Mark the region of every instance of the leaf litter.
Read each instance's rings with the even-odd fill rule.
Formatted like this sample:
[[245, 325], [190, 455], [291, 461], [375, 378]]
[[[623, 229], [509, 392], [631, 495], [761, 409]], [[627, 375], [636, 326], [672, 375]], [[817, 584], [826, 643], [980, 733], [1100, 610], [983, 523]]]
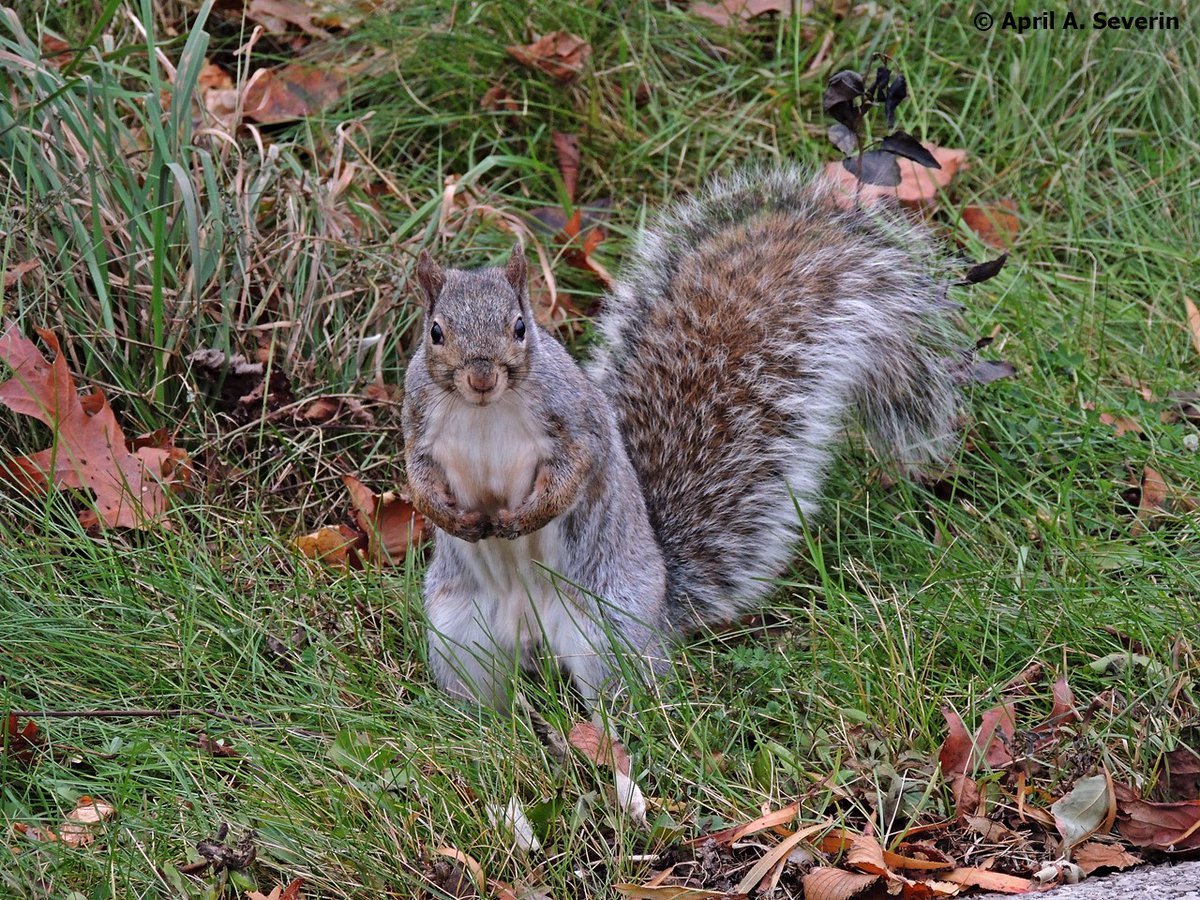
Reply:
[[171, 527], [166, 518], [171, 494], [188, 484], [191, 476], [189, 454], [173, 445], [171, 436], [163, 430], [127, 440], [103, 392], [98, 389], [80, 397], [56, 336], [45, 328], [37, 331], [54, 356], [48, 363], [37, 346], [22, 335], [14, 322], [0, 336], [0, 360], [14, 371], [11, 378], [0, 385], [0, 403], [17, 413], [38, 420], [50, 428], [54, 439], [50, 448], [0, 461], [0, 477], [28, 493], [44, 495], [55, 489], [74, 489], [88, 492], [91, 507], [79, 512], [80, 522], [90, 529], [102, 526], [141, 529], [157, 526]]

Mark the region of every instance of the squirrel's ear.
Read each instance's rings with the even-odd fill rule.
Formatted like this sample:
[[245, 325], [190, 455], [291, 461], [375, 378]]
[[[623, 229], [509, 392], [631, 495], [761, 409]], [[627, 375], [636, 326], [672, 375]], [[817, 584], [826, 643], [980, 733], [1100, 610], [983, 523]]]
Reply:
[[432, 313], [433, 307], [445, 284], [445, 271], [432, 258], [426, 250], [422, 249], [419, 256], [416, 269], [416, 275], [425, 296], [426, 313]]
[[512, 251], [505, 267], [505, 277], [519, 298], [523, 301], [527, 294], [527, 264], [523, 244], [518, 242]]

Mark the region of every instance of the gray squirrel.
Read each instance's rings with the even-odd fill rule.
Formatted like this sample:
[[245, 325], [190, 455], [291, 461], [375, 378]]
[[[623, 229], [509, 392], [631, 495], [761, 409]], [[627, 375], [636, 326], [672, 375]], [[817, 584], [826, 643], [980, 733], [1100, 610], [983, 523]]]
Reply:
[[585, 370], [533, 319], [523, 249], [517, 246], [503, 269], [445, 270], [422, 251], [416, 271], [425, 303], [424, 337], [407, 370], [403, 415], [406, 468], [413, 504], [438, 529], [424, 588], [432, 674], [450, 694], [503, 707], [510, 701], [510, 675], [540, 652], [551, 653], [591, 705], [619, 691], [625, 682], [619, 659], [633, 660], [639, 676], [664, 672], [673, 638], [701, 626], [730, 620], [762, 604], [794, 553], [801, 516], [816, 513], [824, 475], [846, 426], [857, 419], [873, 447], [907, 467], [942, 459], [954, 448], [959, 395], [950, 364], [957, 337], [930, 233], [891, 207], [841, 209], [828, 188], [792, 166], [748, 171], [710, 184], [705, 193], [667, 209], [640, 237], [625, 274], [598, 316], [602, 345]]

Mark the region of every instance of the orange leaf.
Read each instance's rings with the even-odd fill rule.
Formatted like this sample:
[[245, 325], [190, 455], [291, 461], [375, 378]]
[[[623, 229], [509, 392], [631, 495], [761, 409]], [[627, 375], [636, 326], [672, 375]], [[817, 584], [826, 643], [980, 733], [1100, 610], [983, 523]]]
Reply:
[[1007, 199], [992, 207], [967, 207], [963, 210], [962, 217], [966, 225], [980, 237], [983, 242], [999, 249], [1010, 248], [1019, 228], [1019, 221], [1015, 215], [1016, 205], [1015, 200]]

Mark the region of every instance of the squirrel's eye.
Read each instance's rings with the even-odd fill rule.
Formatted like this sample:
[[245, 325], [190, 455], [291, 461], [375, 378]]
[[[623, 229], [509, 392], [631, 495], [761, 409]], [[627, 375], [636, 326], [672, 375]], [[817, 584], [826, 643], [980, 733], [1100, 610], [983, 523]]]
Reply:
[[519, 341], [523, 341], [526, 333], [526, 328], [522, 317], [518, 317], [514, 326], [514, 332], [515, 338]]
[[444, 342], [444, 334], [439, 324], [435, 322], [432, 326], [430, 332], [430, 337], [433, 344], [438, 345], [442, 345]]

